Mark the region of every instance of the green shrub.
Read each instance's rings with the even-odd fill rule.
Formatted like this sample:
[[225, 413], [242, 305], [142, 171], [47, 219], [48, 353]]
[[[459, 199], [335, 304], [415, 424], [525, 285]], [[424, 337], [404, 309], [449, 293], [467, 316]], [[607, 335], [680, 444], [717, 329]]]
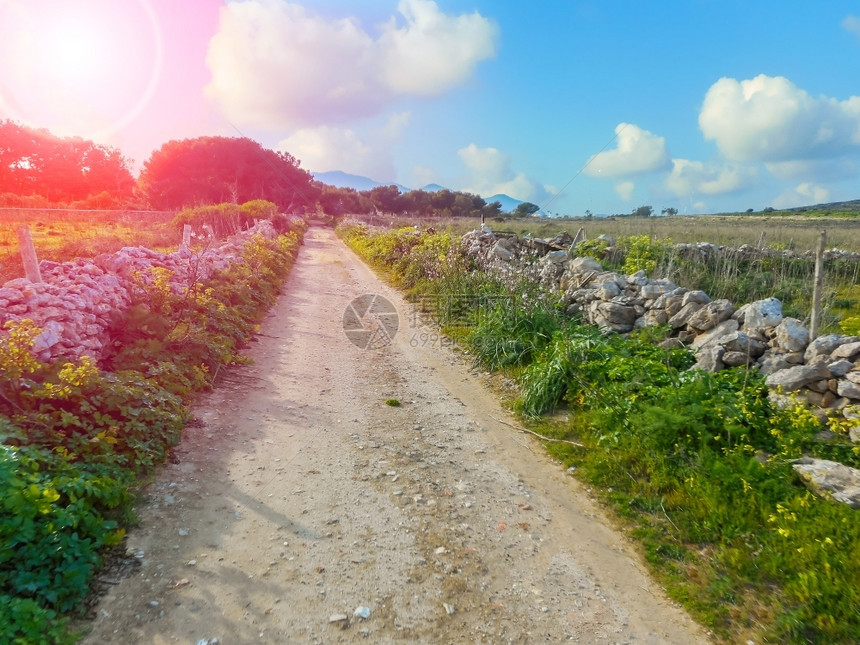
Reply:
[[246, 202], [239, 206], [239, 212], [242, 217], [252, 222], [255, 220], [272, 220], [278, 213], [278, 206], [272, 202], [265, 200], [259, 199]]
[[142, 372], [145, 377], [157, 379], [161, 386], [174, 394], [181, 396], [208, 388], [219, 366], [244, 361], [239, 352], [255, 331], [265, 311], [274, 304], [282, 283], [294, 261], [300, 241], [298, 233], [289, 233], [271, 241], [258, 234], [246, 243], [242, 252], [242, 261], [234, 263], [205, 285], [195, 281], [181, 286], [178, 291], [171, 286], [171, 273], [163, 269], [152, 269], [152, 280], [137, 280], [131, 307], [111, 326], [114, 348], [105, 359], [106, 366], [116, 372], [133, 369]]
[[[518, 405], [526, 423], [538, 425], [542, 434], [573, 443], [549, 443], [546, 448], [581, 477], [628, 522], [653, 568], [674, 599], [685, 604], [722, 642], [855, 643], [860, 629], [860, 527], [856, 511], [843, 504], [809, 494], [792, 469], [792, 460], [802, 455], [833, 459], [860, 468], [860, 450], [846, 438], [847, 429], [837, 422], [830, 423], [838, 438], [827, 442], [815, 438], [822, 425], [804, 406], [774, 407], [760, 374], [740, 368], [711, 373], [690, 369], [695, 359], [686, 349], [665, 350], [654, 344], [665, 336], [666, 329], [647, 329], [626, 337], [604, 335], [595, 328], [575, 324], [525, 290], [513, 297], [497, 279], [478, 272], [465, 261], [433, 266], [441, 272], [430, 281], [428, 270], [414, 269], [421, 279], [404, 281], [424, 311], [436, 315], [445, 330], [455, 329], [484, 368], [505, 368], [518, 379], [521, 393]], [[780, 291], [799, 301], [801, 262], [759, 263], [757, 275], [745, 258], [725, 258], [706, 261], [675, 257], [667, 246], [642, 237], [626, 241], [625, 271], [668, 269], [707, 274], [713, 285], [732, 286], [751, 297], [765, 287], [762, 282], [776, 277]], [[398, 276], [413, 275], [407, 265], [422, 236], [413, 229], [376, 233], [357, 225], [340, 234], [375, 267], [396, 268]], [[543, 412], [565, 405], [568, 421], [538, 417]]]
[[251, 220], [247, 215], [241, 212], [238, 205], [229, 203], [209, 205], [187, 208], [180, 211], [174, 219], [173, 224], [176, 228], [181, 229], [186, 225], [190, 225], [199, 232], [207, 226], [211, 228], [216, 237], [221, 238], [235, 234], [246, 228]]
[[621, 238], [618, 243], [625, 253], [624, 263], [622, 267], [623, 273], [629, 275], [643, 270], [647, 275], [651, 275], [657, 267], [660, 258], [671, 244], [671, 239], [652, 241], [648, 235], [640, 235]]
[[76, 608], [88, 592], [90, 580], [100, 564], [100, 551], [123, 540], [123, 525], [131, 518], [132, 489], [139, 476], [163, 461], [178, 440], [187, 412], [182, 399], [210, 385], [221, 364], [243, 360], [238, 351], [255, 329], [266, 308], [271, 307], [294, 260], [300, 241], [300, 231], [269, 240], [257, 235], [244, 246], [241, 260], [206, 284], [194, 282], [176, 292], [170, 285], [170, 273], [156, 268], [151, 282], [139, 280], [131, 309], [116, 321], [113, 352], [100, 370], [88, 357], [72, 362], [45, 364], [34, 357], [31, 350], [40, 331], [28, 320], [6, 323], [0, 335], [0, 592], [0, 643], [66, 645], [76, 639], [67, 632], [65, 614]]

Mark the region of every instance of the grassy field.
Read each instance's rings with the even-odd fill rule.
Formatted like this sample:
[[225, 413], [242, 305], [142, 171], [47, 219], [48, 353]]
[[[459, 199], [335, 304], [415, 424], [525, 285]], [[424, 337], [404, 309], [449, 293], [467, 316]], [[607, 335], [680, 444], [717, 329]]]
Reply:
[[22, 225], [29, 228], [39, 259], [60, 262], [80, 257], [90, 258], [98, 254], [114, 252], [125, 246], [144, 246], [153, 250], [164, 252], [177, 249], [182, 235], [171, 224], [176, 213], [169, 212], [105, 211], [86, 211], [0, 208], [0, 285], [9, 280], [24, 276], [17, 231]]
[[[726, 298], [737, 305], [774, 296], [782, 302], [784, 315], [798, 318], [806, 325], [810, 324], [814, 260], [808, 257], [753, 258], [741, 253], [728, 252], [705, 260], [681, 257], [671, 249], [669, 243], [709, 242], [735, 249], [743, 245], [793, 251], [797, 254], [813, 253], [818, 246], [822, 229], [827, 232], [826, 248], [860, 252], [860, 215], [830, 217], [783, 214], [779, 215], [727, 215], [651, 217], [579, 218], [574, 219], [500, 218], [486, 223], [495, 231], [548, 239], [563, 232], [575, 236], [581, 227], [589, 241], [606, 234], [619, 241], [619, 251], [600, 258], [605, 270], [621, 271], [624, 263], [626, 240], [646, 237], [647, 252], [652, 255], [656, 267], [648, 273], [651, 278], [667, 278], [683, 287], [703, 290], [713, 298]], [[820, 332], [855, 334], [860, 333], [860, 263], [846, 259], [826, 261]], [[422, 226], [459, 235], [480, 227], [480, 219], [387, 219], [376, 216], [375, 223], [394, 226]]]
[[[798, 215], [736, 215], [730, 216], [708, 215], [704, 216], [586, 218], [556, 219], [526, 218], [502, 218], [485, 223], [494, 230], [513, 232], [521, 236], [528, 234], [534, 237], [546, 238], [565, 232], [575, 235], [580, 228], [584, 229], [587, 239], [593, 239], [603, 234], [618, 238], [645, 234], [654, 239], [670, 238], [675, 243], [709, 242], [720, 245], [739, 246], [743, 244], [758, 246], [760, 242], [774, 249], [791, 249], [799, 252], [816, 249], [822, 229], [827, 231], [827, 247], [860, 252], [860, 217], [806, 217]], [[462, 234], [481, 226], [478, 218], [432, 219], [395, 219], [394, 225], [430, 224], [435, 228]], [[389, 220], [377, 217], [377, 223], [389, 224]]]

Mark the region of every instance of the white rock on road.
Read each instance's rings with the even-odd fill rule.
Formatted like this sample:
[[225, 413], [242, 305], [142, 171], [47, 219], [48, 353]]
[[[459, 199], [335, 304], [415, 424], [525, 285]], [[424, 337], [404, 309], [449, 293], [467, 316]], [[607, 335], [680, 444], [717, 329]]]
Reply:
[[[504, 423], [513, 421], [463, 360], [415, 321], [407, 304], [363, 266], [329, 229], [311, 228], [283, 294], [248, 353], [255, 364], [221, 371], [216, 390], [198, 400], [173, 461], [158, 472], [139, 511], [140, 523], [128, 535], [129, 552], [145, 554], [135, 572], [112, 587], [92, 612], [93, 621], [76, 626], [89, 632], [83, 644], [138, 642], [156, 645], [199, 642], [202, 636], [225, 644], [288, 643], [708, 643], [706, 633], [663, 594], [624, 535], [613, 531], [586, 491], [534, 441]], [[400, 324], [392, 343], [370, 350], [359, 349], [343, 332], [343, 313], [354, 297], [378, 293], [396, 305]], [[399, 408], [384, 404], [396, 397]]]

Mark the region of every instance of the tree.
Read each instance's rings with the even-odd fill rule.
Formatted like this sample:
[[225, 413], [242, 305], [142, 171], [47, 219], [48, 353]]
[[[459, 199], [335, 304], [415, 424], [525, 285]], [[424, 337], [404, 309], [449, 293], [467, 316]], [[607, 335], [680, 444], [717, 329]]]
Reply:
[[649, 205], [645, 206], [641, 206], [632, 210], [632, 216], [641, 217], [650, 217], [653, 212], [653, 208]]
[[374, 207], [379, 211], [384, 213], [397, 214], [401, 213], [403, 209], [403, 204], [400, 191], [398, 187], [394, 185], [380, 186], [372, 188], [369, 192], [370, 199]]
[[131, 196], [134, 180], [129, 169], [130, 163], [115, 149], [77, 137], [63, 138], [52, 135], [48, 130], [35, 130], [7, 120], [0, 122], [0, 182], [3, 192], [24, 196], [40, 195], [53, 202], [70, 202], [83, 200], [106, 192], [113, 199], [120, 200]]
[[431, 215], [433, 210], [432, 199], [432, 194], [423, 190], [417, 189], [408, 192], [402, 196], [403, 208], [404, 212], [411, 213], [419, 217], [427, 217]]
[[662, 210], [661, 213], [664, 215], [670, 216], [674, 216], [678, 214], [678, 208], [668, 207]]
[[522, 202], [517, 205], [512, 214], [515, 217], [529, 217], [533, 215], [539, 211], [540, 207], [536, 204], [529, 202]]
[[485, 205], [482, 209], [482, 216], [486, 219], [496, 218], [502, 216], [502, 203], [498, 200], [491, 203]]
[[441, 213], [447, 209], [450, 212], [453, 208], [456, 196], [455, 193], [446, 188], [433, 194], [432, 199], [432, 205], [435, 211]]
[[321, 188], [289, 153], [273, 151], [248, 138], [201, 137], [192, 139], [170, 141], [154, 152], [144, 164], [138, 183], [138, 190], [154, 208], [175, 209], [191, 206], [229, 202], [238, 203], [261, 199], [273, 202], [284, 212], [295, 212], [304, 208], [311, 208], [316, 204]]

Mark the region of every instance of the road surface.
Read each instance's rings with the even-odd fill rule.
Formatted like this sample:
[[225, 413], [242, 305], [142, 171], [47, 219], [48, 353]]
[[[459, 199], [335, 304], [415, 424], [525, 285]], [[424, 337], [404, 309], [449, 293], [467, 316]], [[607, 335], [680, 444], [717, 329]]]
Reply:
[[607, 521], [585, 487], [544, 454], [537, 440], [512, 428], [516, 424], [468, 363], [415, 318], [412, 308], [362, 264], [327, 228], [311, 228], [285, 289], [247, 353], [255, 364], [220, 370], [216, 390], [200, 398], [172, 462], [161, 469], [144, 492], [139, 525], [128, 532], [129, 576], [101, 575], [107, 591], [84, 624], [86, 645], [120, 644], [385, 643], [620, 643], [689, 644], [709, 642], [706, 634], [652, 582], [631, 543]]

